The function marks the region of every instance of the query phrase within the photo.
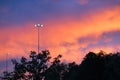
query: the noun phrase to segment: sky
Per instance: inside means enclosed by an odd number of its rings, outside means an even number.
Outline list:
[[[30,53],[30,51],[36,51],[37,53],[38,39],[38,33],[37,27],[33,26],[39,23],[44,25],[45,26],[40,28],[40,50],[48,50],[51,52],[51,56],[54,57],[58,55],[58,54],[62,54],[63,55],[62,60],[65,62],[70,62],[75,61],[76,63],[80,63],[84,56],[90,51],[96,52],[97,53],[101,50],[102,50],[108,53],[120,51],[120,0],[0,0],[0,72],[4,70],[6,60],[6,56],[8,52],[8,63],[10,66],[10,59],[17,59],[21,57],[22,56],[28,57]]]

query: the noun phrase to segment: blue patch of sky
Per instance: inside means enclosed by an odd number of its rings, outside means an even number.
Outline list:
[[[1,0],[0,3],[1,3],[0,6],[6,7],[8,8],[8,12],[4,13],[1,12],[0,15],[0,22],[2,26],[9,25],[21,24],[25,24],[28,21],[32,21],[34,22],[39,20],[43,20],[50,19],[51,21],[51,18],[55,18],[57,19],[62,17],[63,18],[67,16],[72,16],[77,18],[77,17],[81,15],[82,17],[82,14],[86,13],[87,10],[88,12],[91,7],[91,9],[96,8],[95,6],[90,4],[91,5],[81,5],[76,2],[77,1],[69,0],[62,0],[58,1],[42,0],[22,0],[18,1],[14,0]]]
[[[6,12],[0,12],[0,27],[5,26],[14,25],[18,25],[25,24],[27,22],[35,22],[43,20],[43,21],[50,20],[53,18],[54,19],[63,18],[67,16],[70,17],[68,16],[72,17],[79,18],[85,13],[90,12],[88,11],[93,11],[100,8],[104,8],[105,6],[110,5],[109,3],[105,4],[104,1],[96,0],[91,1],[87,4],[83,5],[81,5],[75,0],[60,0],[56,1],[52,0],[18,0],[20,1],[16,0],[1,0],[0,3],[0,7],[7,7],[8,9],[8,11]]]

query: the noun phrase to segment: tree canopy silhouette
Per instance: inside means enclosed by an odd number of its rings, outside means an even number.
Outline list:
[[[12,62],[14,66],[14,70],[12,72],[8,72],[6,71],[2,74],[4,74],[4,76],[0,78],[3,80],[120,80],[120,54],[118,51],[117,53],[105,54],[105,52],[101,51],[98,53],[90,52],[84,57],[82,62],[79,64],[74,63],[76,62],[66,63],[61,62],[60,57],[61,59],[62,55],[59,55],[56,57],[54,59],[51,63],[50,58],[51,60],[50,52],[47,50],[45,50],[38,54],[36,52],[32,51],[31,50],[30,56],[29,54],[30,59],[28,59],[24,57],[21,58],[19,63],[17,60],[13,59],[12,58]]]

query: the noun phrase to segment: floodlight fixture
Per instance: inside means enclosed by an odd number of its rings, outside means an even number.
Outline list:
[[[35,27],[43,27],[43,24],[35,24]]]

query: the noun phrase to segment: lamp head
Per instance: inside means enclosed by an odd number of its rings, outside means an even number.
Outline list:
[[[43,27],[43,24],[35,24],[35,27]]]

